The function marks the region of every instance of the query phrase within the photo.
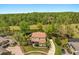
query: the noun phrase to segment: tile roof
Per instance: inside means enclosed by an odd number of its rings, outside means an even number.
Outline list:
[[[39,43],[45,43],[47,41],[45,39],[41,39],[40,38]]]
[[[34,32],[33,34],[32,32],[31,40],[32,42],[45,43],[46,41],[46,35],[47,37],[46,33],[42,32]]]
[[[45,38],[46,37],[46,33],[42,32],[34,32],[33,34],[32,32],[32,37],[41,38]]]

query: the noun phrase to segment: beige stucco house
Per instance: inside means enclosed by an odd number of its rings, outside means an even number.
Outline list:
[[[30,38],[32,43],[34,44],[38,43],[40,47],[41,46],[46,46],[46,37],[47,37],[46,33],[42,32],[34,32],[33,34],[32,32],[31,38]]]

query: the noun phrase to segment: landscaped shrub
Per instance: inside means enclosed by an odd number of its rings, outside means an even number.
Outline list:
[[[58,38],[56,39],[55,40],[55,41],[57,45],[61,45],[62,44],[60,39]]]
[[[68,39],[67,38],[63,38],[62,40],[61,38],[61,43],[62,47],[66,48],[66,46],[68,43]]]
[[[50,44],[51,45],[49,41],[50,40],[47,40],[46,45],[46,47],[50,48]]]
[[[39,44],[40,43],[35,43],[35,47],[36,45],[38,48]]]

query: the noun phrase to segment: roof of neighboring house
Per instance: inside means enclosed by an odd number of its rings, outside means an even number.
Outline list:
[[[79,52],[79,42],[69,42],[69,44],[71,44],[77,52],[78,50]]]
[[[46,33],[42,32],[36,32],[32,33],[32,36],[30,37],[41,38],[45,38],[46,37]]]
[[[1,37],[0,38],[0,42],[6,41],[7,40]]]

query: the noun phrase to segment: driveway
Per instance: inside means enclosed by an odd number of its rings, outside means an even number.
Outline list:
[[[19,55],[23,55],[23,53],[20,47],[21,46],[16,45],[18,46],[10,47],[9,47],[5,49],[12,52],[12,54]]]
[[[48,55],[54,55],[55,53],[55,47],[54,43],[52,39],[50,39],[51,46],[49,50]]]

